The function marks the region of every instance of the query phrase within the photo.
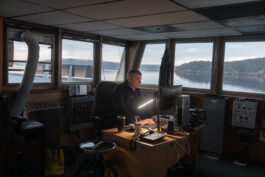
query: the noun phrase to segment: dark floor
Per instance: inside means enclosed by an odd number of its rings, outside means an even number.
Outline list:
[[[241,166],[234,164],[232,160],[215,160],[208,158],[201,154],[200,154],[198,159],[197,170],[197,177],[265,177],[265,164],[255,163],[251,162],[246,166]]]
[[[263,164],[255,163],[255,164],[251,162],[245,167],[234,164],[232,160],[214,160],[206,157],[202,154],[199,154],[198,158],[197,165],[196,177],[265,177],[265,165]],[[168,177],[189,177],[194,175],[191,171],[191,164],[188,164],[190,163],[184,161],[184,163],[182,162],[181,164],[183,168],[176,169],[176,168],[168,170]],[[66,169],[64,177],[73,177],[73,173],[76,169],[79,164],[75,164],[75,167],[70,168],[72,169],[66,168]],[[85,167],[78,176],[79,177],[89,177],[89,173],[87,169]],[[77,161],[82,161],[83,157],[83,156],[79,154],[76,158]]]
[[[234,164],[232,160],[215,160],[208,158],[202,154],[199,154],[198,158],[197,165],[196,177],[265,177],[265,165],[260,163],[255,163],[251,162],[245,167]],[[90,177],[88,168],[87,164],[83,167],[78,176],[77,174],[78,168],[83,161],[87,158],[82,152],[78,152],[73,149],[65,149],[65,174],[57,177]],[[191,163],[183,161],[185,162],[181,162],[181,167],[172,168],[168,170],[168,177],[187,177],[194,176],[191,169]],[[0,173],[0,177],[10,177],[8,176]]]

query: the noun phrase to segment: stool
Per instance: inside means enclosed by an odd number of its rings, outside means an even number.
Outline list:
[[[112,173],[116,177],[118,177],[118,175],[112,164],[110,160],[104,160],[103,155],[104,154],[111,152],[112,150],[116,148],[116,144],[114,142],[106,141],[86,141],[88,142],[84,142],[79,145],[79,148],[83,150],[83,152],[87,155],[79,167],[75,176],[75,177],[79,177],[78,176],[82,169],[86,166],[88,166],[90,172],[90,176],[93,177],[104,177],[104,172],[106,168],[110,168]]]

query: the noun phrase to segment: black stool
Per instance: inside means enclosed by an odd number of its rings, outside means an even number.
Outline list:
[[[76,177],[80,174],[81,170],[85,167],[88,166],[90,174],[91,177],[104,177],[104,172],[106,168],[110,168],[112,172],[115,177],[118,177],[118,175],[112,164],[110,160],[104,160],[103,155],[104,154],[111,152],[112,150],[116,148],[116,144],[114,142],[106,141],[88,141],[80,144],[79,146],[83,151],[86,155],[86,157],[83,161],[79,167],[75,176]]]

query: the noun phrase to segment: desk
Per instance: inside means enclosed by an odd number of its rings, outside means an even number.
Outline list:
[[[119,176],[120,177],[167,177],[167,169],[177,162],[180,159],[184,157],[185,153],[180,147],[179,149],[179,143],[183,148],[187,149],[187,143],[186,139],[182,136],[172,135],[168,135],[162,140],[156,143],[150,143],[141,141],[137,141],[135,151],[131,151],[129,146],[131,138],[134,138],[134,133],[123,132],[119,133],[117,132],[117,128],[112,128],[114,129],[103,130],[103,136],[104,140],[109,140],[115,142],[117,146],[115,150],[108,154],[107,154],[105,158],[109,158],[114,166]],[[106,171],[105,177],[109,177],[112,175],[110,172]]]

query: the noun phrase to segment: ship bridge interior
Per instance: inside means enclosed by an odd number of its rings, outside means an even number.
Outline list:
[[[2,103],[7,102],[10,114],[15,109],[21,116],[43,122],[56,142],[58,146],[65,148],[65,162],[68,166],[65,170],[65,177],[71,168],[73,152],[84,140],[90,140],[94,135],[94,129],[91,116],[96,86],[103,81],[113,82],[118,85],[126,80],[126,73],[133,69],[141,71],[142,77],[140,88],[146,98],[154,97],[159,91],[161,77],[166,77],[167,85],[177,85],[182,86],[182,112],[188,111],[186,115],[191,123],[189,111],[196,109],[207,112],[207,120],[197,139],[198,150],[195,167],[185,158],[167,171],[167,177],[176,176],[219,177],[250,176],[265,177],[265,108],[265,0],[100,0],[0,0],[0,100],[1,105],[0,130],[2,125],[1,120],[5,111],[2,107]],[[82,104],[84,98],[89,116],[73,109],[69,104]],[[3,162],[6,156],[0,152],[0,176],[5,175]],[[30,44],[24,41],[22,35],[34,35],[34,41]],[[32,44],[35,40],[39,45],[39,53],[31,53]],[[29,58],[38,55],[38,62],[28,62]],[[73,111],[77,116],[79,123],[73,122]],[[191,168],[197,168],[196,173],[189,173]],[[184,101],[188,97],[188,107],[184,107]],[[36,165],[28,158],[26,163],[21,163]],[[32,75],[33,64],[37,72]],[[3,143],[0,138],[0,150]]]

